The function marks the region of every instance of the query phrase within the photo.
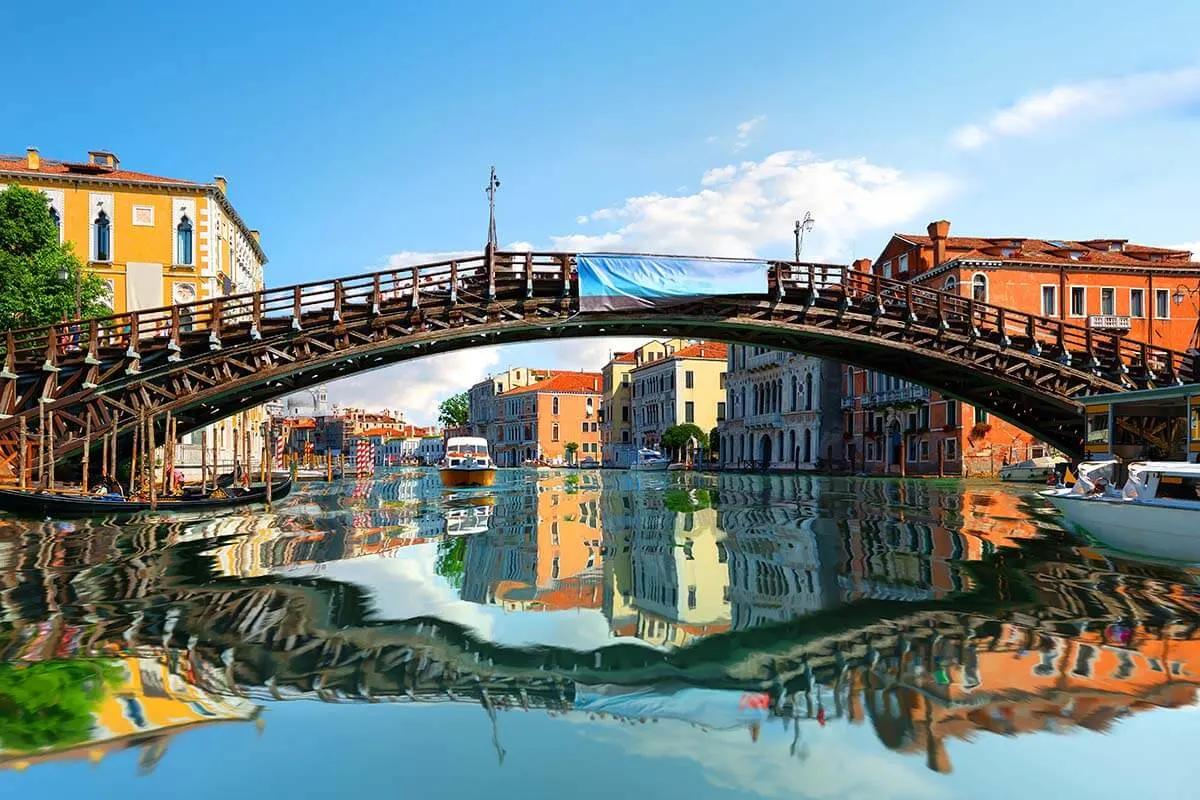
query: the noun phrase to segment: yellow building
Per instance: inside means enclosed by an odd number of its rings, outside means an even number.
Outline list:
[[[725,387],[727,348],[725,344],[716,342],[698,342],[676,350],[662,359],[643,363],[630,371],[632,405],[631,418],[633,443],[638,447],[657,447],[665,430],[677,425],[694,424],[707,434],[725,418]]]
[[[169,178],[123,169],[115,153],[91,150],[86,161],[75,162],[43,159],[36,148],[29,148],[24,156],[0,156],[0,189],[12,183],[42,192],[59,227],[60,241],[69,242],[85,268],[103,278],[108,288],[108,304],[115,314],[263,289],[263,268],[267,261],[256,230],[249,229],[228,200],[226,179],[217,175],[210,184]],[[236,421],[232,418],[209,428],[208,441],[217,435],[220,462],[230,462]],[[253,453],[261,447],[260,424],[267,418],[261,409],[254,409],[239,422],[251,429]],[[198,446],[201,437],[198,431],[184,440]]]
[[[639,366],[659,361],[688,346],[690,342],[684,339],[671,339],[662,341],[651,341],[631,351],[614,354],[602,369],[603,383],[603,395],[601,403],[601,429],[602,463],[607,466],[628,466],[632,461],[636,448],[634,444],[632,414],[633,402],[630,373]]]

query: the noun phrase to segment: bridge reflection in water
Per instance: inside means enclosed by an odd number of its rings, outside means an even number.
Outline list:
[[[169,736],[198,724],[259,720],[262,707],[299,697],[330,702],[450,702],[478,704],[491,719],[497,753],[504,757],[496,716],[506,710],[586,711],[614,718],[675,718],[714,728],[746,726],[753,737],[772,716],[792,727],[794,755],[826,724],[867,725],[890,750],[920,755],[933,771],[951,771],[950,743],[988,732],[1006,735],[1107,728],[1142,710],[1193,706],[1200,673],[1200,597],[1194,572],[1125,561],[1075,545],[1039,516],[1032,495],[951,484],[795,477],[506,473],[492,495],[445,495],[430,473],[413,470],[359,485],[313,488],[273,514],[190,523],[0,525],[0,703],[26,724],[0,726],[0,767],[17,768],[61,758],[99,758],[112,749],[138,744],[146,770],[162,756]],[[44,671],[93,673],[57,725],[35,724],[37,699],[17,690]],[[481,632],[480,614],[522,625],[539,618],[565,619],[579,631],[561,641]],[[420,591],[442,598],[425,606],[398,592],[398,572],[371,572],[390,562],[428,565]]]

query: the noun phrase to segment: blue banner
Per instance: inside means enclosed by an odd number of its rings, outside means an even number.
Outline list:
[[[576,257],[580,291],[580,311],[589,312],[662,308],[706,297],[763,294],[768,291],[768,263],[756,260],[724,260],[612,254],[581,254]]]

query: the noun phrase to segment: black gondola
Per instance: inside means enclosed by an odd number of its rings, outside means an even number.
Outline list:
[[[0,510],[22,517],[62,519],[110,516],[116,514],[134,514],[142,512],[202,512],[266,502],[266,485],[258,484],[248,490],[234,491],[228,490],[228,496],[221,498],[203,497],[159,498],[152,510],[150,500],[127,500],[109,499],[94,495],[71,495],[14,490],[0,490]],[[272,502],[286,497],[291,492],[292,482],[289,478],[272,485]]]

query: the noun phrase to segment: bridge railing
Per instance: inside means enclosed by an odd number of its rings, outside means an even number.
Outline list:
[[[1035,354],[1070,362],[1075,367],[1124,373],[1137,368],[1150,380],[1177,380],[1186,382],[1195,380],[1193,359],[1185,353],[1126,338],[1118,333],[1099,333],[1083,325],[1009,309],[978,300],[860,271],[844,270],[839,283],[823,282],[822,266],[786,263],[773,264],[772,284],[782,286],[784,295],[809,294],[814,286],[817,294],[832,293],[842,298],[874,304],[880,314],[904,315],[913,321],[931,323],[974,336],[989,334],[1008,345],[1024,347]]]
[[[417,308],[431,297],[449,303],[572,295],[575,276],[574,256],[568,253],[488,252],[482,255],[386,269],[337,279],[311,282],[84,320],[8,332],[0,343],[8,373],[47,362],[53,365],[61,354],[82,351],[97,355],[105,349],[120,348],[136,359],[144,341],[156,339],[178,349],[187,336],[205,336],[217,348],[224,330],[241,325],[261,334],[267,325],[277,328],[281,322],[299,331],[313,324],[329,324],[356,314],[389,314]],[[902,314],[974,335],[988,334],[1052,357],[1070,357],[1073,365],[1122,372],[1134,368],[1159,379],[1194,380],[1192,360],[1185,354],[1057,319],[1046,318],[832,264],[772,262],[766,293],[836,295],[849,300],[875,301],[879,313]]]

